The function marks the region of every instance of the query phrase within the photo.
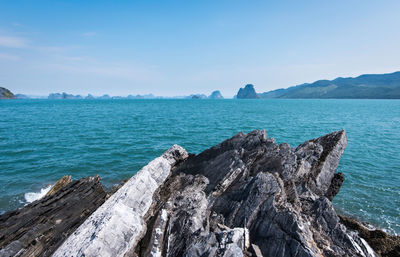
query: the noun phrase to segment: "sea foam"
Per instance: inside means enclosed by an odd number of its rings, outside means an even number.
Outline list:
[[[25,193],[24,197],[27,203],[31,203],[32,202],[40,199],[46,195],[49,192],[53,185],[49,185],[39,191],[41,192],[31,192]]]

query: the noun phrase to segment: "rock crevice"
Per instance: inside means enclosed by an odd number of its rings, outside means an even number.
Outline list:
[[[256,130],[246,134],[240,133],[197,155],[188,155],[184,149],[176,145],[141,169],[138,173],[108,194],[99,186],[98,178],[87,179],[92,187],[73,197],[67,197],[80,182],[70,182],[52,195],[14,212],[6,213],[0,217],[0,256],[126,256],[227,256],[275,256],[279,257],[334,256],[396,256],[400,247],[398,237],[380,236],[380,231],[373,232],[352,221],[337,215],[330,200],[338,193],[344,178],[343,174],[335,172],[347,143],[346,133],[342,130],[306,142],[294,148],[286,144],[277,145],[274,139],[268,138],[264,130]],[[83,213],[80,218],[72,220],[60,227],[56,226],[58,214],[82,197],[86,197],[89,210],[73,209],[78,213]],[[43,230],[41,220],[47,211],[55,214],[49,218],[50,223],[45,225],[55,229]],[[18,223],[18,217],[35,216],[34,224]],[[38,232],[51,231],[43,241]],[[40,247],[31,247],[32,239],[41,242]],[[386,242],[385,248],[378,247]],[[12,236],[5,237],[10,231]],[[38,209],[43,212],[32,212]]]

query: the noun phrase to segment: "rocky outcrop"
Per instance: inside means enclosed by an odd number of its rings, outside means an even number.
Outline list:
[[[251,254],[248,248],[252,243],[253,252],[258,252],[265,256],[375,256],[369,245],[353,232],[340,223],[330,201],[325,195],[335,191],[331,186],[340,157],[344,150],[347,141],[345,131],[335,132],[320,138],[308,141],[295,148],[291,148],[288,144],[277,145],[273,139],[267,137],[265,131],[254,131],[248,134],[240,133],[228,140],[195,156],[191,156],[177,168],[155,197],[156,201],[152,208],[153,217],[148,223],[148,230],[136,249],[135,255],[146,256],[155,253],[165,256],[243,256]],[[227,244],[225,237],[231,233],[236,234],[237,240],[232,240]]]
[[[16,96],[9,90],[3,87],[0,87],[0,99],[16,99]]]
[[[237,99],[255,99],[259,98],[259,97],[255,90],[253,85],[251,84],[247,84],[244,88],[240,88],[237,94]]]
[[[153,202],[152,198],[154,193],[170,174],[172,168],[187,157],[186,151],[182,148],[175,145],[165,152],[162,156],[155,159],[142,169],[119,189],[97,210],[74,232],[52,256],[123,256],[133,250],[146,231],[147,226],[146,221],[146,214],[148,213]]]
[[[389,235],[389,234],[379,229],[377,229],[369,225],[365,225],[353,218],[346,217],[339,214],[340,222],[348,228],[354,231],[358,232],[359,236],[365,240],[376,252],[379,256],[386,257],[393,257],[400,256],[400,236]]]
[[[8,212],[0,216],[0,256],[50,256],[71,233],[93,212],[105,201],[106,193],[100,182],[100,178],[96,176],[82,179],[71,182],[63,188],[61,188],[51,196],[47,196],[20,209]]]
[[[53,195],[60,190],[68,185],[72,180],[71,176],[64,176],[56,182],[47,193],[46,196],[50,196]]]
[[[112,195],[78,227],[81,220],[74,226],[64,227],[52,232],[57,243],[42,240],[39,249],[47,249],[44,254],[31,251],[32,255],[47,255],[54,252],[53,256],[256,256],[295,256],[299,257],[316,256],[396,256],[399,246],[398,237],[382,236],[380,231],[371,232],[337,215],[330,200],[338,193],[344,178],[343,174],[335,172],[347,143],[346,132],[338,131],[306,142],[294,148],[285,143],[277,145],[274,139],[268,138],[265,131],[257,130],[247,134],[241,133],[197,155],[189,154],[181,147],[175,146],[151,162],[130,179],[114,189]],[[64,188],[38,202],[51,200],[60,205],[68,204],[60,197]],[[22,240],[16,234],[14,239],[0,238],[1,251],[9,251],[13,241]],[[34,227],[41,219],[37,218],[24,227]],[[30,235],[30,239],[21,241],[33,247],[32,238],[38,238]],[[10,223],[0,223],[1,227],[15,226],[16,220]],[[71,181],[65,188],[73,187]],[[27,249],[27,245],[16,249]],[[71,234],[63,243],[65,236]],[[56,232],[63,235],[57,237]],[[27,206],[25,211],[32,208]]]

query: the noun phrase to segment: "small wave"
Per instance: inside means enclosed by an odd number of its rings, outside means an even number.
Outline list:
[[[49,185],[39,191],[41,192],[31,192],[25,193],[24,197],[27,203],[31,203],[32,202],[40,199],[46,195],[49,192],[53,185]]]

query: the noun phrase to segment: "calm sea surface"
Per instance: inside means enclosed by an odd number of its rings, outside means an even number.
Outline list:
[[[255,129],[266,129],[268,136],[276,138],[278,143],[287,142],[294,147],[306,140],[337,130],[346,129],[348,138],[348,145],[337,170],[345,174],[346,180],[334,203],[337,210],[377,225],[393,233],[400,234],[400,100],[275,100],[12,100],[0,101],[0,212],[23,206],[33,196],[28,193],[38,193],[64,175],[70,174],[74,179],[99,174],[104,184],[109,187],[131,176],[143,166],[174,144],[179,144],[191,152],[198,153],[241,131],[248,132]]]

